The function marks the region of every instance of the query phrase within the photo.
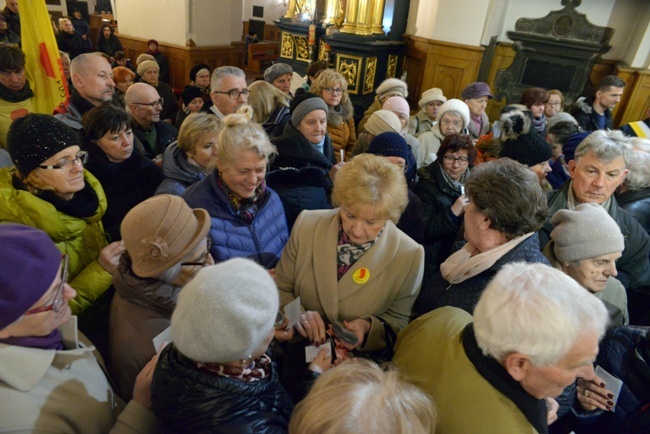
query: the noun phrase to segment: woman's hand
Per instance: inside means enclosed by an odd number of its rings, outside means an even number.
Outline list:
[[[308,368],[310,370],[321,374],[325,372],[334,366],[332,363],[332,357],[327,355],[326,349],[320,349],[316,357],[310,364]]]
[[[557,412],[559,409],[559,404],[555,399],[547,397],[548,398],[545,398],[547,406],[547,424],[550,425],[556,421],[557,421],[558,417]]]
[[[610,391],[605,388],[605,383],[597,376],[595,374],[593,380],[587,380],[580,378],[577,381],[577,385],[576,390],[577,398],[582,408],[587,411],[593,411],[597,409],[612,411],[614,404],[612,400],[614,396]]]
[[[288,341],[292,339],[294,335],[294,328],[287,329],[288,322],[289,322],[288,318],[284,318],[284,320],[282,324],[276,327],[274,333],[274,337],[277,341],[282,342]]]
[[[133,392],[133,400],[144,406],[146,408],[151,409],[151,387],[153,375],[158,358],[158,353],[152,357],[152,358],[144,367],[136,377]]]
[[[464,214],[465,208],[468,204],[469,200],[465,194],[461,195],[461,197],[460,195],[451,207],[451,210],[454,215],[458,217]]]
[[[296,330],[301,336],[310,340],[315,345],[322,345],[326,341],[325,325],[319,313],[315,311],[307,311],[300,314],[300,321],[294,326]]]
[[[100,250],[98,259],[97,260],[100,266],[111,275],[114,273],[117,268],[121,254],[125,251],[122,241],[117,241],[108,245]]]
[[[349,322],[347,321],[343,322],[344,326],[349,330],[355,333],[358,339],[357,344],[353,346],[349,345],[344,342],[341,342],[343,346],[350,350],[357,348],[363,345],[365,340],[365,335],[370,331],[371,323],[367,320],[359,318]]]

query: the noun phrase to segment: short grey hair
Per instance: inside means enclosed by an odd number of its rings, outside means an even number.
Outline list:
[[[77,56],[71,61],[70,66],[70,71],[71,75],[74,74],[85,76],[88,71],[88,64],[90,59],[98,57],[104,60],[106,59],[99,53],[95,52],[91,53],[84,53]]]
[[[547,265],[538,263],[513,263],[503,266],[483,292],[474,311],[474,328],[478,345],[484,354],[501,362],[511,353],[518,352],[527,355],[535,366],[553,365],[566,356],[576,341],[580,338],[594,332],[601,338],[608,322],[608,313],[603,303],[596,297],[587,291],[576,281],[561,271]]]
[[[630,152],[630,156],[628,164],[629,173],[627,175],[623,184],[630,190],[635,191],[650,187],[650,140],[637,138],[632,138],[631,141],[633,148]]]
[[[215,69],[212,74],[211,81],[211,92],[217,91],[221,81],[224,77],[231,76],[241,78],[245,80],[246,76],[243,70],[237,67],[231,66],[223,66]]]
[[[629,160],[631,147],[630,142],[630,138],[624,135],[621,131],[615,130],[596,130],[584,139],[577,148],[575,152],[575,159],[576,165],[587,153],[591,152],[601,161],[608,163],[620,157],[624,158],[626,166],[629,164]]]

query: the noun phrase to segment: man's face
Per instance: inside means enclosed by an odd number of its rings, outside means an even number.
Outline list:
[[[238,98],[232,100],[228,94],[220,93],[216,92],[225,92],[235,91],[240,92],[247,88],[246,79],[230,75],[222,78],[215,92],[211,92],[211,99],[216,107],[224,116],[230,114],[234,113],[241,107],[246,104],[248,96],[241,93]]]
[[[538,399],[559,396],[566,387],[575,382],[578,377],[588,379],[594,377],[593,363],[598,353],[598,336],[596,332],[590,332],[579,337],[564,357],[554,364],[543,366],[533,365],[525,356],[520,362],[519,368],[515,374],[509,369],[509,373],[518,381],[526,392]]]
[[[15,14],[17,14],[19,13],[18,6],[18,1],[16,0],[8,0],[4,3],[6,3],[6,6],[9,10]]]
[[[73,74],[73,82],[75,89],[79,92],[81,96],[97,106],[104,102],[110,102],[113,96],[115,84],[112,78],[113,74],[110,64],[102,57],[98,56],[91,56],[88,60],[86,70],[79,74]]]
[[[569,162],[569,168],[570,174],[573,180],[573,193],[578,203],[589,203],[589,202],[601,204],[611,197],[615,190],[623,181],[628,171],[626,167],[624,158],[621,156],[609,162],[602,162],[593,152],[589,151],[581,158],[577,162],[573,160]]]
[[[130,105],[130,109],[133,116],[137,123],[144,126],[148,126],[153,123],[160,121],[160,113],[162,110],[162,104],[158,103],[161,99],[155,88],[151,87],[147,87],[146,89],[142,89],[137,95],[136,102]]]
[[[13,92],[18,92],[22,90],[26,83],[26,79],[25,70],[24,68],[20,71],[0,71],[0,83],[8,89]]]
[[[596,101],[603,107],[609,109],[613,109],[620,101],[623,94],[623,87],[611,87],[606,91],[597,91],[596,96]]]
[[[622,252],[616,252],[574,262],[566,262],[562,264],[563,269],[565,273],[574,279],[590,292],[595,293],[603,291],[610,276],[615,277],[617,273],[615,261],[622,256]]]

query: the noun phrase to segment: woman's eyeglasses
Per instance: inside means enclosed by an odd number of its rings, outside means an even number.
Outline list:
[[[452,165],[457,162],[458,162],[460,166],[468,164],[469,160],[467,156],[464,156],[456,157],[449,155],[447,155],[443,157],[443,158],[445,162]]]
[[[69,171],[75,163],[83,165],[87,162],[88,158],[88,153],[85,151],[81,151],[76,154],[74,159],[65,159],[61,160],[58,164],[52,165],[41,165],[37,167],[50,170],[55,169]]]
[[[69,260],[68,255],[63,255],[62,260],[63,263],[61,275],[61,280],[57,289],[55,292],[54,298],[51,304],[49,304],[43,307],[32,309],[27,311],[24,315],[29,315],[43,312],[52,311],[56,313],[60,312],[62,308],[64,299],[63,295],[64,287],[67,282],[68,276],[68,268]]]
[[[212,245],[212,241],[210,237],[207,238],[206,246],[206,250],[204,254],[201,262],[183,262],[182,261],[181,266],[198,266],[205,267],[208,261],[210,254]]]
[[[329,93],[332,94],[342,94],[343,92],[344,91],[340,88],[335,88],[327,87],[322,90],[324,90]]]

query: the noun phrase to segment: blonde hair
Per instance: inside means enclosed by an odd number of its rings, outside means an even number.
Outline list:
[[[244,151],[253,151],[261,158],[269,159],[273,155],[277,153],[276,147],[272,145],[266,133],[260,124],[252,122],[253,109],[249,106],[243,106],[236,113],[225,116],[221,121],[221,131],[218,136],[217,157],[217,165],[221,167],[226,167],[235,163]]]
[[[200,113],[193,113],[186,117],[182,124],[178,134],[177,147],[186,157],[188,152],[193,151],[194,147],[207,136],[212,136],[217,134],[220,130],[220,123],[217,117],[211,114],[198,112]]]
[[[344,105],[348,98],[347,88],[348,84],[346,79],[338,72],[332,69],[326,69],[320,73],[316,80],[312,83],[309,91],[321,97],[325,88],[339,86],[342,90],[341,104]]]
[[[16,168],[14,173],[16,177],[22,184],[26,190],[35,196],[39,196],[42,192],[47,191],[54,191],[55,189],[51,186],[45,184],[37,174],[37,170],[32,170],[26,177]]]
[[[252,83],[249,87],[250,95],[249,93],[248,103],[253,109],[253,121],[262,124],[267,121],[275,109],[280,105],[288,107],[287,97],[284,93],[268,82],[260,80]]]
[[[370,206],[381,216],[397,223],[408,204],[408,195],[406,181],[404,174],[397,166],[384,157],[365,153],[356,156],[344,165],[337,173],[334,182],[334,187],[332,193],[332,203],[336,206],[342,206],[357,209],[361,206]]]
[[[370,361],[363,359],[351,359],[319,377],[307,397],[296,406],[289,425],[289,434],[299,434],[308,432],[312,434],[348,434],[366,432],[377,434],[428,434],[433,432],[436,420],[436,413],[433,401],[426,393],[404,380],[395,368],[387,367],[382,368]]]

